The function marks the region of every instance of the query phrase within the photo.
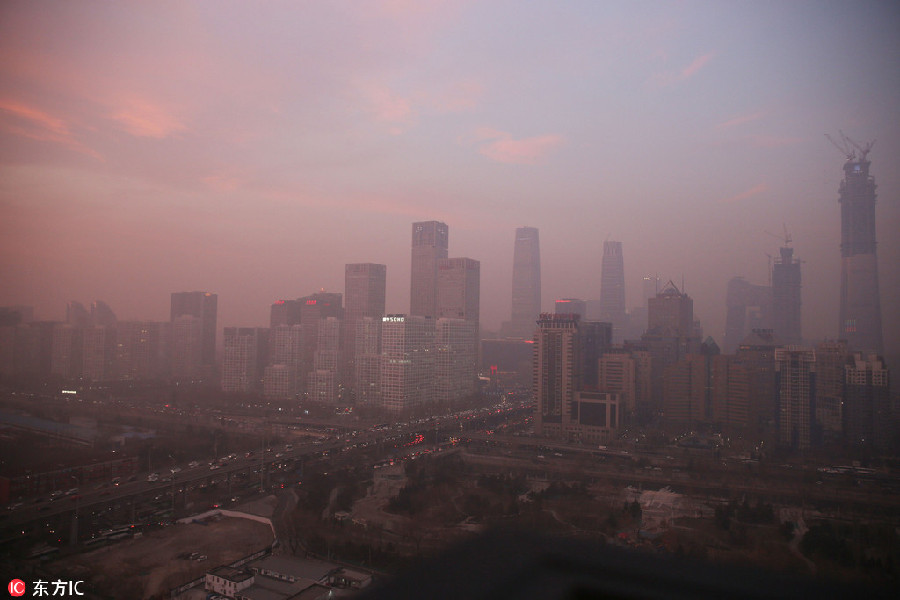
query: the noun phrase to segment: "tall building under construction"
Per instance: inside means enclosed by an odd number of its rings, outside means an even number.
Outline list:
[[[841,247],[842,263],[840,296],[839,335],[841,339],[846,339],[851,350],[883,353],[883,344],[876,250],[875,218],[876,186],[873,177],[869,175],[870,162],[866,158],[872,144],[862,147],[842,135],[844,152],[847,158],[843,166],[844,176],[839,188],[841,211]]]

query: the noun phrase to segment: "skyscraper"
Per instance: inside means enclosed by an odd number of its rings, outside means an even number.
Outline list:
[[[437,309],[437,260],[448,258],[448,226],[442,222],[432,221],[413,223],[412,229],[411,273],[410,288],[410,315],[435,317]]]
[[[617,339],[626,319],[625,286],[624,262],[621,241],[605,241],[603,245],[603,255],[601,267],[600,308],[600,321],[613,323],[613,336]]]
[[[224,354],[223,359],[221,389],[225,392],[248,392],[257,391],[262,381],[268,343],[268,329],[247,327],[246,328],[226,327],[224,331]]]
[[[343,377],[349,400],[354,403],[360,400],[359,385],[365,386],[363,402],[374,401],[372,390],[376,387],[377,377],[373,378],[373,358],[380,354],[381,328],[381,319],[385,311],[386,283],[386,266],[382,264],[359,263],[345,265],[345,300],[344,323],[342,329]],[[358,372],[360,359],[360,355],[366,356],[362,373]]]
[[[172,293],[170,320],[172,324],[172,342],[175,346],[172,352],[172,368],[183,377],[210,377],[215,367],[217,312],[217,295],[209,292],[196,291],[190,292]],[[196,324],[188,327],[185,317],[192,317],[198,320]],[[183,360],[192,356],[190,365],[177,363]],[[192,348],[178,348],[177,344],[190,343]],[[195,336],[199,338],[199,347],[193,348]]]
[[[802,343],[801,324],[801,276],[800,261],[793,258],[793,248],[786,245],[780,248],[780,257],[775,260],[772,276],[772,322],[775,335],[780,342],[786,345],[798,345]]]
[[[772,288],[768,286],[751,284],[741,277],[734,277],[728,282],[726,297],[726,325],[723,349],[724,353],[733,353],[744,339],[748,335],[755,329],[771,329],[772,295]]]
[[[844,178],[839,187],[841,210],[841,243],[842,263],[840,297],[839,338],[847,340],[851,350],[883,352],[883,345],[877,259],[876,255],[875,212],[876,199],[874,178],[869,175],[870,162],[866,158],[870,145],[863,149],[859,158],[851,151],[843,167]]]
[[[437,300],[435,317],[443,318],[461,319],[474,322],[479,322],[480,298],[480,262],[469,258],[445,258],[437,261]]]
[[[514,253],[513,278],[512,285],[512,309],[510,327],[510,337],[532,337],[541,308],[541,278],[539,236],[538,229],[531,227],[521,227],[516,230]]]
[[[776,348],[775,353],[775,382],[778,405],[778,439],[780,444],[796,449],[807,449],[816,444],[819,438],[816,417],[816,356],[813,350],[793,346],[786,348]]]
[[[435,320],[427,317],[400,315],[387,315],[382,318],[382,364],[381,387],[382,404],[385,409],[395,412],[401,412],[431,404],[434,397],[434,354]]]
[[[618,426],[621,400],[619,392],[597,391],[599,349],[608,344],[611,333],[610,324],[597,322],[582,322],[578,314],[545,314],[539,316],[533,344],[533,391],[536,403],[535,418],[535,433],[540,436],[546,436],[573,442],[604,443]]]

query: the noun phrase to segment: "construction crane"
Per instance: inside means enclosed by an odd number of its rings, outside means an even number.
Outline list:
[[[867,155],[871,150],[876,140],[866,143],[864,146],[853,140],[839,130],[840,138],[840,142],[837,141],[828,134],[824,135],[845,157],[847,161],[855,161],[857,158],[857,152],[859,152],[859,161],[865,161]]]
[[[779,239],[782,239],[784,243],[784,247],[791,247],[792,237],[788,231],[784,222],[783,225],[783,235],[776,234],[765,230],[764,231],[766,234]]]

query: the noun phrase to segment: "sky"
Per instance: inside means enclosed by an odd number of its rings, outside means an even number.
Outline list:
[[[837,199],[844,157],[823,135],[843,133],[860,142],[877,141],[869,155],[878,189],[878,235],[884,331],[889,354],[900,351],[900,168],[900,8],[895,2],[561,2],[408,0],[303,2],[0,2],[0,305],[31,304],[38,319],[63,319],[66,301],[106,300],[120,319],[168,320],[170,292],[202,290],[218,293],[220,326],[266,326],[271,302],[324,290],[342,292],[345,263],[372,262],[387,264],[389,313],[408,311],[411,223],[436,219],[449,224],[450,255],[480,259],[482,329],[496,329],[510,314],[514,231],[524,225],[540,228],[544,309],[558,297],[598,298],[603,240],[623,242],[629,308],[640,301],[640,278],[651,273],[684,285],[707,334],[723,339],[726,282],[738,274],[760,285],[768,282],[768,255],[777,255],[785,228],[803,265],[803,333],[809,340],[836,336],[840,276],[840,217]]]

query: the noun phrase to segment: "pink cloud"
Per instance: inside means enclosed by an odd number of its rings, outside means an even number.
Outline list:
[[[76,151],[102,160],[102,155],[78,141],[65,120],[50,114],[38,108],[21,103],[14,100],[4,99],[0,101],[0,128],[14,135],[40,141],[45,141],[59,144]]]
[[[141,98],[133,95],[127,95],[120,100],[110,116],[114,120],[120,123],[127,132],[137,137],[148,137],[158,139],[162,139],[187,129],[182,123],[164,107],[145,98]]]
[[[698,57],[689,65],[683,69],[681,73],[682,79],[685,79],[691,77],[700,71],[713,57],[713,53],[708,53],[699,57]]]
[[[535,164],[563,143],[564,139],[561,135],[551,134],[520,139],[514,139],[509,133],[489,128],[479,128],[471,137],[472,141],[479,144],[479,153],[495,161],[510,164]]]
[[[716,53],[710,52],[696,58],[688,65],[679,71],[671,70],[653,74],[646,82],[653,87],[660,88],[670,86],[690,78],[694,76],[698,73],[711,61]]]
[[[730,203],[742,201],[752,197],[769,191],[769,186],[765,183],[760,183],[745,191],[728,198],[722,200],[723,203]]]

